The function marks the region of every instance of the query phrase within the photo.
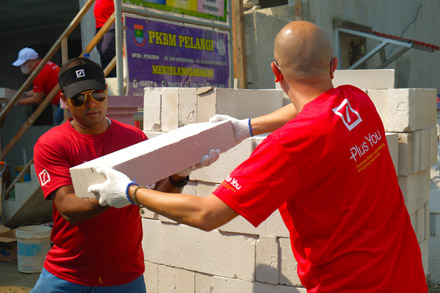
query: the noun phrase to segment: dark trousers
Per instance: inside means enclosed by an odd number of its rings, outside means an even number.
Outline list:
[[[100,55],[101,63],[103,70],[109,64],[115,55],[116,54],[115,45],[115,30],[114,23],[105,34],[98,44],[97,49]],[[107,77],[116,77],[116,66],[109,74]],[[96,28],[96,33],[98,32],[100,28],[98,28],[97,30]]]

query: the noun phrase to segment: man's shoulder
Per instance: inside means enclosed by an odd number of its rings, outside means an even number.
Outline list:
[[[111,124],[115,126],[115,128],[116,128],[121,131],[128,131],[132,132],[143,133],[143,131],[136,127],[132,125],[127,124],[113,119],[111,118],[109,118],[111,122]]]
[[[42,135],[40,137],[37,142],[38,143],[53,143],[58,141],[62,139],[63,140],[72,136],[73,135],[69,135],[70,131],[68,131],[68,126],[65,124],[69,122],[66,122],[62,124],[54,127],[50,129]]]

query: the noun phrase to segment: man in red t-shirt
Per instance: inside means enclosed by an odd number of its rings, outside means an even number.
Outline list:
[[[52,246],[46,257],[41,275],[31,293],[60,292],[145,292],[145,285],[143,277],[144,265],[142,246],[142,224],[138,206],[128,204],[126,197],[117,204],[113,203],[117,208],[109,207],[103,202],[98,203],[98,199],[85,199],[76,196],[69,170],[70,168],[148,139],[141,130],[106,117],[108,107],[107,88],[102,68],[98,64],[87,58],[74,58],[66,63],[60,71],[59,83],[63,92],[62,98],[72,116],[67,122],[51,129],[39,138],[34,148],[35,169],[45,198],[53,201],[53,228],[51,236]],[[189,174],[193,168],[189,168],[156,183],[155,189],[170,192],[180,192],[182,187],[188,182]],[[205,160],[205,166],[214,161],[218,155]],[[137,185],[134,181],[129,185]]]
[[[39,105],[42,101],[58,83],[58,74],[60,70],[60,67],[51,61],[49,60],[33,81],[33,89],[25,93],[28,97],[18,100],[17,105]],[[37,53],[34,49],[25,47],[19,51],[18,59],[12,64],[17,67],[20,67],[23,74],[27,75],[32,73],[41,61]],[[63,111],[59,107],[60,97],[60,92],[58,92],[52,100],[52,104],[58,107],[58,110],[55,116],[56,124],[60,124],[63,119]]]
[[[206,230],[215,229],[240,214],[256,227],[278,209],[290,234],[292,250],[297,262],[298,277],[309,292],[427,292],[427,285],[423,269],[420,249],[403,198],[388,148],[383,125],[374,105],[367,95],[359,89],[348,85],[333,88],[332,81],[334,71],[337,66],[337,59],[333,57],[330,41],[322,30],[311,22],[295,21],[285,26],[275,38],[274,59],[271,65],[276,80],[291,100],[291,104],[269,115],[250,120],[239,120],[222,116],[212,119],[217,120],[231,119],[238,142],[249,135],[263,133],[282,125],[264,140],[246,161],[239,165],[209,197],[164,194],[153,190],[127,187],[130,180],[124,174],[108,169],[100,171],[107,177],[105,185],[88,187],[90,191],[99,192],[102,199],[111,205],[113,200],[118,201],[111,194],[120,185],[129,198],[135,197],[140,204],[176,221]]]

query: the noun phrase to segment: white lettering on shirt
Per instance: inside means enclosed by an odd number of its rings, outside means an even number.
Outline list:
[[[358,145],[355,145],[349,149],[351,154],[350,159],[352,159],[355,161],[360,158],[368,151],[370,147],[372,147],[378,143],[382,138],[381,134],[379,130],[378,130],[372,134],[370,133],[364,137],[365,141]]]
[[[233,187],[237,190],[240,190],[241,188],[241,186],[235,178],[231,178],[229,175],[225,180],[227,182]]]

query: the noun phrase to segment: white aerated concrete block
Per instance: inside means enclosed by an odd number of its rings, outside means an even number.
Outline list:
[[[429,168],[437,162],[437,127],[431,127],[409,133],[399,133],[399,164],[398,175],[404,175],[413,174],[425,169]]]
[[[143,108],[144,114],[144,131],[162,131],[162,115],[161,117],[162,109],[162,96],[159,88],[145,88],[144,91],[144,110]]]
[[[277,210],[271,214],[265,221],[265,235],[270,235],[280,237],[290,237],[290,234],[281,216],[280,212]]]
[[[222,276],[232,278],[237,278],[248,281],[254,281],[255,277],[255,254],[256,238],[240,235],[223,235],[217,230],[206,232],[183,225],[162,224],[158,221],[143,219],[143,226],[144,240],[143,245],[145,260],[150,262],[159,263],[170,266],[202,273]]]
[[[159,292],[158,291],[158,285],[159,279],[158,274],[160,265],[153,263],[149,262],[145,262],[144,280],[145,280],[146,287],[146,291],[149,293],[161,293]]]
[[[348,84],[355,86],[361,89],[390,89],[394,88],[395,82],[394,69],[358,69],[354,70],[337,70],[334,72],[333,85],[335,87]]]
[[[254,149],[253,138],[249,138],[242,141],[242,142],[221,155],[218,160],[211,165],[207,167],[197,170],[191,173],[190,178],[192,180],[215,183],[220,183],[224,181],[228,176],[237,166],[248,158]]]
[[[147,292],[155,292],[159,293],[163,292],[174,293],[195,293],[195,274],[190,271],[163,265],[156,265],[157,274],[156,272],[155,276],[157,276],[157,280],[152,280],[153,286],[150,286],[146,281]],[[151,263],[146,262],[146,269],[147,271],[147,266]]]
[[[273,112],[283,106],[283,92],[279,90],[265,90],[261,89],[257,90],[243,89],[215,88],[200,88],[198,91],[198,122],[206,122],[210,118],[216,114],[225,114],[240,119],[258,116]]]
[[[279,238],[279,243],[281,252],[280,269],[280,284],[292,286],[300,286],[302,285],[299,279],[297,272],[297,263],[293,255],[291,245],[290,238]]]
[[[237,216],[232,220],[218,228],[219,231],[231,233],[249,234],[254,235],[264,235],[265,233],[265,227],[264,222],[262,223],[257,227],[255,227],[251,224],[244,218],[240,216]]]
[[[425,204],[417,210],[414,213],[411,217],[411,218],[414,222],[412,224],[419,244],[423,243],[423,241],[428,240],[429,236],[429,226],[430,222],[429,215],[429,205]]]
[[[176,269],[171,267],[161,265],[161,266],[158,267],[158,292],[165,292],[176,293]]]
[[[397,174],[398,170],[398,155],[399,145],[398,134],[394,133],[385,133],[389,151]]]
[[[214,278],[211,276],[203,274],[196,273],[195,276],[195,293],[211,292],[214,293]]]
[[[260,236],[257,241],[256,248],[256,281],[265,283],[274,284],[279,284],[279,252],[277,238],[272,236]]]
[[[229,222],[218,228],[221,231],[231,233],[235,233],[257,235],[267,235],[279,237],[289,237],[289,232],[282,219],[280,214],[278,209],[257,227],[255,227],[251,224],[244,218],[240,216],[235,218]]]
[[[162,131],[167,132],[183,126],[197,122],[197,88],[163,88],[161,92],[162,96],[162,107],[161,111],[162,123]]]
[[[277,285],[273,285],[256,282],[249,282],[240,280],[221,277],[214,276],[214,291],[201,291],[200,293],[204,292],[225,293],[288,293],[305,293],[308,291],[304,288],[298,288],[287,286]]]
[[[94,198],[96,195],[86,192],[89,185],[105,182],[104,176],[96,172],[95,168],[105,166],[115,169],[125,174],[130,178],[136,178],[137,182],[142,185],[149,185],[198,163],[203,155],[206,155],[210,149],[219,149],[221,153],[235,146],[235,138],[231,123],[230,121],[215,123],[200,123],[188,125],[148,140],[74,167],[70,168],[70,172],[72,179],[75,192],[79,197],[90,198]]]
[[[436,89],[406,89],[372,90],[368,90],[367,93],[375,105],[384,124],[386,132],[409,132],[432,127],[436,125]]]
[[[176,272],[176,293],[194,293],[195,291],[195,275],[193,272],[186,270],[177,269]]]
[[[414,213],[426,203],[429,201],[430,195],[430,185],[429,187],[430,176],[429,169],[411,175],[405,176],[398,176],[398,180],[405,202],[408,212],[411,216]]]

